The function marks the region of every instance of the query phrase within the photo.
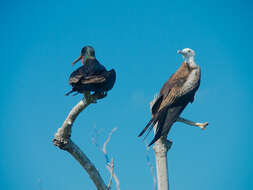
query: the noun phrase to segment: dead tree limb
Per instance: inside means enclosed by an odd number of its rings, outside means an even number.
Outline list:
[[[172,145],[172,141],[168,140],[167,139],[167,134],[166,136],[162,136],[155,144],[153,147],[153,148],[155,152],[156,165],[157,179],[158,190],[169,190],[169,183],[168,172],[167,157],[167,153],[169,149],[170,149]],[[179,122],[182,122],[189,125],[199,127],[204,130],[208,124],[208,122],[203,123],[199,123],[191,121],[187,119],[180,117],[176,120]],[[152,113],[152,107],[155,102],[157,99],[157,94],[151,102],[150,103],[150,107]],[[154,132],[155,132],[157,124],[154,127]]]
[[[107,190],[107,187],[103,180],[98,171],[94,165],[89,159],[75,143],[70,139],[66,147],[65,145],[64,151],[65,150],[71,154],[80,164],[86,171],[92,180],[93,182],[96,186],[98,190]]]
[[[112,157],[111,167],[110,165],[111,171],[111,176],[107,187],[108,189],[109,190],[111,189],[112,180],[114,175],[114,160]]]
[[[158,190],[168,190],[169,188],[169,183],[168,170],[167,157],[167,153],[169,149],[170,149],[172,145],[172,141],[167,140],[167,136],[163,136],[156,142],[153,148],[155,153],[156,164],[157,182]]]
[[[115,129],[114,127],[110,133],[109,133],[108,137],[104,143],[103,146],[102,151],[104,154],[106,161],[106,167],[109,172],[113,178],[116,184],[116,189],[119,190],[120,190],[120,183],[118,178],[114,171],[114,161],[112,157],[112,163],[109,162],[109,159],[106,148],[113,134],[117,129],[116,126]]]
[[[63,124],[57,131],[54,136],[53,142],[55,146],[59,147],[59,148],[68,152],[77,160],[86,171],[96,186],[98,190],[107,190],[107,187],[95,166],[75,143],[70,139],[72,126],[74,122],[77,117],[86,107],[92,103],[96,103],[96,99],[100,99],[106,97],[103,95],[93,95],[85,94],[85,98],[83,99],[73,107]]]
[[[157,190],[157,183],[156,176],[153,165],[149,156],[149,153],[150,147],[149,147],[147,142],[145,140],[146,150],[146,156],[147,164],[150,170],[153,180],[153,184],[154,190]]]
[[[115,173],[114,169],[115,165],[114,162],[114,157],[110,163],[110,159],[107,152],[107,146],[110,141],[113,134],[117,129],[117,127],[113,128],[109,134],[102,147],[102,149],[100,146],[98,142],[97,143],[97,139],[99,135],[99,133],[95,126],[94,128],[95,132],[95,134],[92,138],[92,141],[95,146],[100,150],[101,150],[104,155],[106,163],[106,168],[111,176],[108,185],[108,189],[112,188],[111,187],[112,180],[113,178],[116,184],[116,189],[119,190],[120,190],[120,183],[118,178],[116,174]]]
[[[189,120],[181,117],[180,116],[177,120],[177,122],[182,122],[188,125],[199,127],[203,130],[205,130],[209,123],[208,122],[200,123],[192,121]]]
[[[172,144],[172,142],[168,140],[167,139],[167,134],[166,136],[162,136],[159,140],[158,139],[153,147],[155,154],[156,164],[157,182],[158,190],[168,190],[169,188],[168,168],[167,161],[167,153],[170,148],[171,148]],[[153,100],[150,103],[150,109],[151,109],[157,98],[157,96],[155,96]],[[154,127],[154,132],[156,131],[157,123]],[[152,110],[151,111],[152,113]]]

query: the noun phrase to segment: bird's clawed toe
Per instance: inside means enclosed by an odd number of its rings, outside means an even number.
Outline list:
[[[91,95],[94,97],[96,97],[96,99],[102,99],[106,97],[107,96],[107,92],[95,92],[95,93]]]
[[[205,130],[209,123],[207,122],[204,123],[199,126],[202,130]]]

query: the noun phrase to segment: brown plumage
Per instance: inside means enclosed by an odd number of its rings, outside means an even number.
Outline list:
[[[175,72],[163,86],[158,97],[152,107],[152,118],[146,126],[138,136],[142,136],[145,131],[149,128],[149,132],[158,121],[158,124],[156,130],[154,139],[152,141],[149,146],[158,140],[162,135],[167,135],[171,127],[180,115],[189,102],[193,103],[195,93],[199,87],[200,83],[200,67],[195,64],[194,59],[193,62],[187,63],[188,62],[183,62],[179,69]]]

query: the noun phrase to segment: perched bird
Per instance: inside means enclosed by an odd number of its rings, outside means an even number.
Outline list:
[[[82,93],[86,95],[90,95],[90,92],[94,92],[94,94],[99,95],[106,96],[108,91],[112,89],[114,85],[116,78],[116,73],[114,69],[107,71],[105,67],[99,63],[95,56],[95,50],[90,46],[86,46],[82,48],[81,52],[81,56],[75,60],[72,64],[73,65],[82,59],[82,63],[83,65],[73,72],[70,76],[69,80],[69,84],[72,85],[72,90],[65,95],[67,95],[71,94],[73,92]]]
[[[160,137],[168,134],[172,125],[178,118],[189,102],[193,103],[195,94],[199,87],[200,83],[200,79],[201,75],[200,68],[194,61],[195,52],[191,48],[186,48],[182,50],[178,50],[178,54],[182,54],[184,61],[177,71],[175,72],[163,86],[158,97],[155,101],[151,109],[152,113],[152,117],[146,126],[139,135],[139,137],[142,136],[145,131],[149,128],[149,133],[156,123],[158,123],[156,129],[154,138],[149,145],[150,146],[157,141]]]

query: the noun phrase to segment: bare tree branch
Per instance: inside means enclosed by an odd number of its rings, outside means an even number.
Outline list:
[[[111,188],[112,181],[114,173],[114,161],[112,157],[111,168],[111,175],[107,188],[108,186],[108,190],[112,189]]]
[[[209,123],[207,122],[202,123],[194,122],[184,118],[180,117],[177,119],[177,122],[182,122],[189,125],[199,127],[203,130],[205,130]]]
[[[172,142],[167,140],[167,134],[166,136],[162,136],[159,140],[158,139],[153,147],[155,154],[156,164],[157,182],[158,190],[168,190],[169,188],[168,168],[167,161],[167,153],[170,148],[171,148],[172,144]],[[152,109],[153,104],[154,104],[158,97],[159,96],[155,95],[153,100],[150,103],[150,109]],[[156,131],[157,123],[154,127],[154,132]]]
[[[172,145],[172,141],[167,140],[167,136],[163,136],[157,141],[153,147],[155,154],[156,164],[157,182],[158,186],[158,190],[168,190],[169,188],[168,168],[167,159],[167,153],[169,149],[170,149]]]
[[[70,139],[72,126],[74,122],[77,117],[86,107],[92,103],[96,103],[96,99],[100,99],[105,97],[105,95],[90,95],[86,93],[85,98],[80,101],[77,105],[73,107],[63,124],[57,131],[54,136],[53,142],[55,146],[58,146],[59,148],[68,152],[77,160],[86,171],[96,186],[98,190],[107,190],[107,187],[95,166],[75,143]]]
[[[81,165],[86,171],[92,180],[93,182],[96,186],[98,190],[106,190],[107,188],[107,187],[103,180],[98,171],[94,165],[89,159],[75,143],[70,139],[69,138],[69,142],[64,148],[64,150],[68,151]]]
[[[149,147],[147,142],[145,140],[146,150],[146,158],[148,166],[150,170],[151,174],[153,178],[153,180],[154,190],[158,189],[157,188],[156,173],[155,175],[154,167],[151,161],[150,160],[149,153],[150,147]]]
[[[103,146],[102,151],[104,154],[106,161],[106,163],[109,163],[109,159],[106,149],[106,147],[109,142],[111,138],[113,133],[117,130],[116,126],[115,129],[114,127],[110,133],[109,133],[108,137],[104,143]]]
[[[113,134],[117,129],[116,126],[115,129],[114,127],[110,133],[109,133],[108,137],[104,143],[103,146],[102,151],[104,154],[106,162],[106,167],[109,172],[113,178],[116,184],[116,189],[119,190],[120,190],[120,184],[119,180],[114,171],[113,166],[114,168],[114,163],[112,164],[110,164],[109,159],[109,157],[107,153],[106,147],[110,140]]]
[[[167,153],[169,149],[170,149],[172,145],[172,141],[168,140],[167,139],[167,134],[166,136],[162,136],[155,144],[153,147],[154,151],[155,151],[156,165],[157,176],[158,190],[168,190],[169,188],[168,168],[167,161]],[[191,121],[187,119],[180,117],[176,120],[179,122],[182,122],[189,125],[199,127],[204,130],[208,124],[208,122],[203,123],[199,123]],[[150,107],[152,113],[152,107],[158,97],[158,95],[155,95],[153,100],[150,103]],[[157,123],[154,127],[154,132],[156,131]]]
[[[91,95],[85,94],[85,98],[84,98],[74,107],[72,109],[67,117],[64,122],[62,126],[57,131],[54,136],[54,137],[53,141],[55,145],[61,148],[63,146],[68,143],[68,141],[71,135],[71,132],[72,126],[74,122],[77,117],[86,107],[92,103],[96,103],[97,99],[101,99],[105,97],[106,96],[100,95]]]
[[[113,178],[116,184],[116,189],[119,190],[120,190],[120,184],[119,180],[114,171],[114,165],[115,167],[114,160],[112,157],[113,163],[110,163],[108,154],[106,149],[107,145],[111,139],[111,138],[113,134],[117,129],[116,127],[112,129],[104,143],[101,149],[100,146],[98,142],[97,143],[98,136],[99,138],[100,133],[94,125],[94,131],[95,133],[93,137],[92,136],[92,141],[95,146],[100,150],[103,152],[105,158],[106,164],[106,168],[110,174],[111,178]]]
[[[107,163],[106,167],[109,172],[113,177],[114,180],[116,184],[116,189],[119,190],[120,190],[120,183],[118,178],[114,171],[114,169],[112,169],[112,168],[109,163],[109,166]],[[113,166],[114,168],[114,163]]]

